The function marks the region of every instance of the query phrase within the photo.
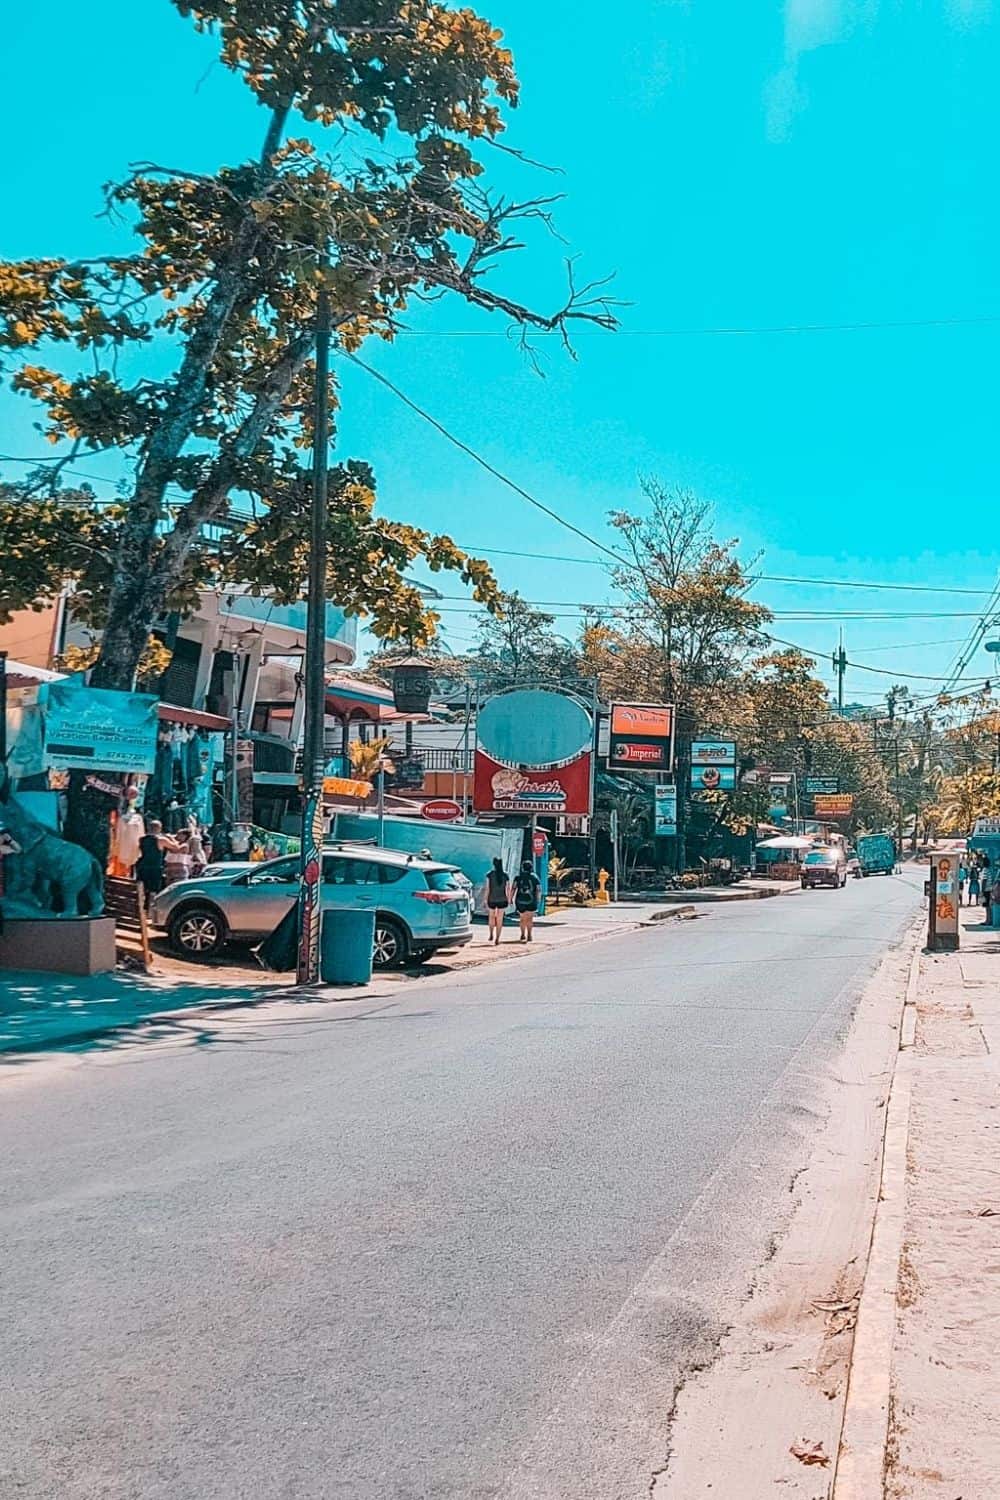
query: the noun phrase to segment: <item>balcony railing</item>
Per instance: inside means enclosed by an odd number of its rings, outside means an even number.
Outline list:
[[[412,752],[412,758],[421,762],[425,771],[456,771],[472,771],[473,753],[471,746],[467,751],[462,748],[426,747],[415,745]],[[342,739],[339,733],[326,738],[324,748],[328,759],[339,759],[342,754]],[[390,757],[401,759],[407,754],[402,744],[393,744],[389,751]]]

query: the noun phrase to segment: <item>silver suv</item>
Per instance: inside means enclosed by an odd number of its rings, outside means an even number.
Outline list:
[[[326,846],[323,853],[322,908],[373,909],[375,914],[374,967],[385,969],[422,961],[437,950],[457,948],[472,940],[471,907],[466,881],[455,867],[396,851],[364,846]],[[299,856],[288,856],[254,864],[214,865],[200,877],[178,881],[161,892],[151,904],[150,923],[166,931],[173,949],[186,958],[207,959],[216,955],[229,943],[258,944],[273,931],[298,898]]]

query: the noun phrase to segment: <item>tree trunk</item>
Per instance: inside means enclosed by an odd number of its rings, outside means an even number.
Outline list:
[[[72,770],[70,776],[67,797],[67,814],[63,831],[66,839],[86,849],[96,857],[103,872],[106,868],[110,851],[110,814],[112,805],[107,794],[85,785],[87,773],[82,770]],[[119,779],[114,773],[102,772],[102,779],[114,781]]]

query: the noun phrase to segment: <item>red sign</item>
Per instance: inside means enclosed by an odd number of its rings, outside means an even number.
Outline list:
[[[456,801],[449,799],[433,799],[425,802],[421,809],[423,817],[431,821],[444,823],[454,821],[462,816],[462,808]]]
[[[474,763],[473,805],[476,812],[563,815],[589,815],[591,811],[591,780],[592,756],[589,750],[561,767],[523,770],[505,765],[477,748]]]
[[[544,856],[547,846],[547,839],[546,835],[543,831],[539,830],[533,834],[533,852],[536,857],[540,857]]]
[[[656,743],[637,743],[618,740],[615,745],[614,754],[616,764],[631,765],[639,765],[659,767],[663,759],[663,753],[660,745]]]

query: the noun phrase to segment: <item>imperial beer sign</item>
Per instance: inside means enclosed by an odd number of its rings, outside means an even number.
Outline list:
[[[621,769],[644,770],[668,772],[673,769],[674,753],[674,705],[614,704],[611,710],[608,770]]]

